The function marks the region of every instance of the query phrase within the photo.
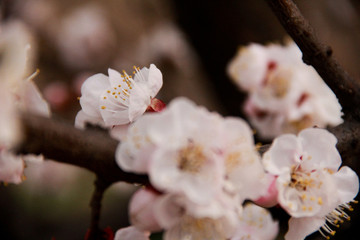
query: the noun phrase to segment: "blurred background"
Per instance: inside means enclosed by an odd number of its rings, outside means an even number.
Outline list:
[[[243,116],[240,106],[245,96],[231,82],[226,74],[226,66],[239,47],[253,42],[266,43],[283,41],[286,34],[263,0],[101,0],[1,0],[0,24],[12,21],[21,21],[28,29],[34,40],[33,45],[36,55],[34,64],[41,72],[35,80],[51,107],[53,117],[65,119],[72,124],[80,106],[77,99],[80,95],[81,84],[88,77],[96,73],[107,73],[108,68],[132,72],[132,66],[148,66],[153,62],[163,72],[164,85],[158,97],[166,103],[177,96],[186,96],[201,105],[225,115]],[[19,185],[0,186],[0,239],[83,239],[90,221],[90,211],[89,204],[93,187],[94,176],[85,170],[70,166],[49,161],[44,164],[33,164],[28,166],[25,173],[27,180]],[[358,0],[316,0],[314,1],[296,1],[303,13],[309,20],[316,30],[320,39],[333,48],[335,57],[355,79],[360,79],[360,4]],[[127,203],[136,186],[120,183],[114,185],[106,192],[103,207],[101,227],[109,226],[114,230],[128,225],[127,210]],[[341,227],[334,239],[356,239],[356,228],[360,227],[359,208],[355,206],[355,212],[351,215],[353,220]],[[277,208],[272,209],[275,218],[287,219],[286,214]],[[345,163],[354,169],[360,176],[359,163]],[[320,234],[314,234],[307,239],[321,239]],[[281,231],[286,232],[285,224]]]

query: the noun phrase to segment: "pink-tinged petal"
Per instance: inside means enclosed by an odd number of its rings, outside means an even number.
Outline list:
[[[154,205],[154,214],[159,224],[162,228],[167,229],[174,227],[175,225],[179,223],[185,212],[185,211],[179,200],[181,200],[179,196],[171,194],[163,194],[163,195],[159,197],[157,202]]]
[[[338,194],[339,192],[340,203],[346,203],[351,201],[355,198],[359,191],[359,179],[356,173],[350,168],[346,166],[345,167],[341,167],[339,171],[333,175],[336,180],[335,180],[338,187],[337,188]]]
[[[145,188],[145,189],[141,188],[133,195],[130,201],[129,208],[129,212],[131,224],[140,230],[154,232],[160,231],[162,229],[159,224],[155,217],[154,204],[159,201],[160,195],[149,189]]]
[[[6,182],[7,183],[11,183],[18,184],[22,182],[23,178],[22,179],[24,168],[24,164],[23,160],[19,157],[11,153],[4,149],[0,151],[0,181]]]
[[[342,161],[339,153],[336,147],[337,140],[335,136],[328,131],[324,129],[314,128],[309,128],[304,130],[299,133],[298,138],[303,148],[304,153],[307,155],[303,162],[301,166],[305,169],[310,171],[314,169],[327,168],[333,171],[337,171]]]
[[[263,156],[263,164],[266,170],[270,173],[274,175],[279,175],[284,172],[289,172],[289,169],[294,165],[299,163],[296,157],[300,151],[301,147],[296,136],[291,134],[284,134],[274,140],[270,148]]]
[[[80,129],[85,129],[87,123],[93,124],[94,125],[98,125],[102,127],[105,127],[105,124],[102,118],[100,117],[96,117],[87,115],[83,110],[80,110],[77,114],[75,118],[75,127],[79,128]]]
[[[146,111],[149,112],[159,112],[165,109],[166,105],[164,102],[156,98],[152,98],[151,101],[151,102]]]
[[[81,88],[81,91],[82,95],[80,98],[80,104],[82,108],[82,109],[87,115],[95,117],[101,117],[99,103],[100,97],[103,92],[107,89],[110,88],[110,85],[108,77],[103,74],[97,74],[90,77],[86,80],[85,81]]]
[[[277,203],[278,205],[278,198],[277,200],[278,195],[278,191],[276,185],[276,178],[274,175],[268,174],[267,175],[267,180],[269,184],[267,190],[266,194],[262,196],[253,202],[262,207],[266,207],[267,208],[275,206]]]
[[[115,236],[114,240],[150,240],[150,232],[146,232],[139,230],[136,228],[132,226],[130,226],[128,227],[119,229],[116,233]]]
[[[301,240],[305,239],[305,237],[314,232],[315,232],[320,229],[321,226],[325,224],[325,218],[310,217],[296,218],[292,217],[289,221],[289,229],[285,236],[285,240]]]

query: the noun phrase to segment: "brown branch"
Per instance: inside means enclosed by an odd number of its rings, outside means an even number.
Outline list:
[[[115,162],[115,153],[118,142],[110,137],[106,132],[95,130],[90,130],[84,131],[77,129],[72,125],[63,121],[36,116],[27,113],[22,115],[22,119],[24,137],[21,143],[15,151],[23,154],[31,153],[38,154],[43,154],[48,159],[52,159],[59,162],[66,163],[85,168],[93,172],[105,182],[110,184],[115,182],[122,181],[132,183],[147,184],[148,180],[147,176],[128,173],[121,170]]]
[[[21,143],[17,149],[17,153],[28,154],[26,153],[42,154],[47,158],[52,159],[59,162],[66,163],[85,168],[95,173],[98,178],[102,180],[104,184],[109,184],[120,181],[131,183],[136,183],[145,185],[149,183],[148,177],[144,175],[140,175],[124,172],[117,165],[115,161],[115,153],[118,142],[110,137],[107,133],[97,130],[89,130],[83,131],[75,128],[70,124],[57,120],[27,114],[22,116],[22,120],[24,133],[24,137]],[[343,159],[345,165],[349,165],[358,170],[357,158],[360,154],[360,123],[356,121],[348,121],[343,124],[329,129],[337,137],[338,141],[337,147]],[[264,152],[268,149],[269,145],[264,145],[259,150],[260,154]]]
[[[303,59],[305,63],[312,65],[338,98],[346,118],[353,117],[360,121],[360,84],[353,79],[349,75],[338,63],[332,56],[332,52],[331,48],[322,44],[318,39],[309,23],[302,15],[295,3],[291,0],[266,0],[266,1],[273,11],[287,32],[295,41],[303,53]]]

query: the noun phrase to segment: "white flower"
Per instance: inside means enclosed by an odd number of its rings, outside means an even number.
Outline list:
[[[287,134],[281,136],[275,139],[270,149],[264,154],[263,161],[266,170],[277,176],[276,184],[278,191],[278,202],[292,217],[289,223],[289,231],[285,238],[293,240],[300,239],[322,227],[326,234],[335,234],[325,221],[335,225],[348,215],[342,209],[351,207],[347,204],[357,195],[359,188],[359,181],[356,173],[346,166],[339,169],[341,162],[341,158],[335,146],[337,141],[335,137],[326,130],[314,128],[301,131],[298,136]]]
[[[296,44],[292,42],[285,46],[276,45],[262,46],[257,44],[253,44],[246,48],[241,49],[238,55],[231,63],[228,70],[231,77],[241,89],[248,91],[249,95],[244,108],[245,112],[249,117],[251,122],[258,130],[261,137],[270,139],[284,133],[296,133],[305,128],[314,126],[325,127],[328,125],[334,126],[342,123],[341,114],[341,108],[334,94],[327,86],[313,68],[303,63],[301,59],[301,53]]]
[[[119,229],[116,233],[114,239],[115,240],[150,240],[149,235],[150,237],[150,232],[143,232],[132,226],[130,226],[128,227]]]
[[[117,163],[125,171],[148,174],[153,187],[170,198],[180,206],[185,214],[197,219],[204,218],[216,219],[221,218],[234,219],[241,210],[241,203],[246,199],[256,199],[266,193],[267,187],[265,173],[255,148],[251,131],[245,121],[235,118],[223,118],[219,115],[208,111],[183,98],[179,98],[172,101],[168,107],[161,113],[146,115],[130,126],[126,137],[118,147],[116,154]],[[163,217],[159,217],[160,222]]]
[[[244,206],[243,211],[242,216],[241,216],[239,225],[237,227],[236,232],[230,240],[274,240],[278,233],[279,229],[278,222],[273,220],[269,211],[256,205],[251,203],[248,203]]]
[[[0,147],[8,147],[13,145],[20,139],[20,125],[17,114],[18,110],[24,111],[28,111],[48,116],[49,114],[49,108],[46,102],[42,97],[32,80],[35,74],[28,76],[33,63],[34,52],[30,45],[33,45],[31,33],[20,22],[12,21],[8,23],[0,26],[1,35],[0,36],[0,96],[1,107],[0,112]]]
[[[104,126],[109,127],[126,124],[137,120],[147,109],[152,103],[152,101],[162,86],[162,75],[159,69],[152,63],[149,69],[145,67],[141,69],[135,68],[135,77],[129,76],[124,70],[123,74],[111,69],[108,70],[109,76],[98,74],[92,76],[85,81],[81,89],[82,95],[80,99],[82,110],[78,114],[75,125],[79,127],[84,127],[84,122],[98,123]]]
[[[13,183],[18,184],[22,182],[23,180],[24,163],[21,157],[17,157],[17,156],[9,152],[5,149],[1,149],[0,152],[0,181],[7,183]]]
[[[227,222],[227,219],[219,218],[221,219],[203,218],[196,218],[186,215],[181,218],[180,222],[173,227],[166,231],[164,235],[164,240],[183,240],[194,239],[221,240],[225,240],[229,239],[232,235],[234,230],[234,226]]]

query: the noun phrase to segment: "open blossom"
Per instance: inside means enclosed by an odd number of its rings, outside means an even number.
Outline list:
[[[108,70],[109,77],[102,74],[97,74],[90,77],[85,81],[81,89],[82,96],[80,98],[80,102],[82,109],[78,114],[76,118],[75,125],[80,128],[84,127],[85,122],[95,123],[107,127],[127,124],[137,120],[146,111],[148,107],[157,107],[160,103],[154,98],[160,89],[163,83],[161,71],[152,63],[149,69],[145,67],[141,69],[135,67],[134,77],[128,75],[125,71],[121,74],[113,69]]]
[[[278,202],[292,217],[289,222],[289,230],[285,238],[291,240],[303,239],[309,234],[319,229],[324,236],[336,234],[325,221],[336,227],[341,222],[349,216],[343,210],[351,208],[349,204],[357,194],[359,189],[359,179],[355,172],[348,167],[343,167],[339,168],[341,164],[341,158],[335,146],[337,141],[334,135],[323,129],[311,128],[300,132],[298,136],[290,134],[285,134],[275,139],[271,147],[263,156],[263,161],[265,168],[268,172],[277,176],[276,183],[278,191]]]
[[[130,214],[133,224],[144,230],[159,226],[166,230],[165,239],[185,239],[191,235],[196,239],[228,239],[235,230],[241,211],[241,204],[246,199],[256,199],[265,194],[267,189],[266,176],[258,154],[255,149],[252,133],[245,121],[237,118],[224,118],[217,114],[208,112],[205,108],[197,106],[189,100],[183,98],[179,98],[172,101],[164,111],[156,114],[145,115],[130,126],[126,137],[118,147],[116,154],[117,163],[125,171],[140,173],[149,175],[151,185],[158,193],[141,190],[132,199]],[[152,203],[144,206],[142,199],[139,200],[139,195],[145,195]]]
[[[210,202],[224,186],[235,189],[239,192],[251,185],[257,183],[265,175],[256,152],[250,129],[243,120],[234,118],[222,118],[219,114],[209,112],[204,108],[196,106],[188,100],[180,98],[173,101],[167,109],[158,114],[145,116],[130,127],[127,137],[119,146],[116,155],[119,166],[124,170],[140,173],[148,173],[153,186],[161,191],[175,192],[184,194],[192,201],[198,203]],[[244,198],[251,197],[251,189],[243,190]],[[249,191],[250,196],[246,196]]]
[[[291,42],[284,46],[274,45],[264,46],[257,44],[252,44],[247,47],[241,48],[238,54],[232,61],[229,66],[228,71],[231,77],[238,86],[249,93],[248,98],[245,103],[244,110],[251,122],[258,131],[261,137],[271,139],[283,133],[296,133],[305,128],[314,126],[325,127],[328,125],[334,126],[342,123],[341,114],[341,108],[334,94],[323,81],[314,69],[302,62],[302,55],[295,43]]]
[[[246,203],[243,209],[243,212],[240,219],[240,223],[237,227],[236,232],[230,240],[274,240],[278,233],[279,229],[278,222],[273,220],[269,211],[256,205],[251,203]]]

